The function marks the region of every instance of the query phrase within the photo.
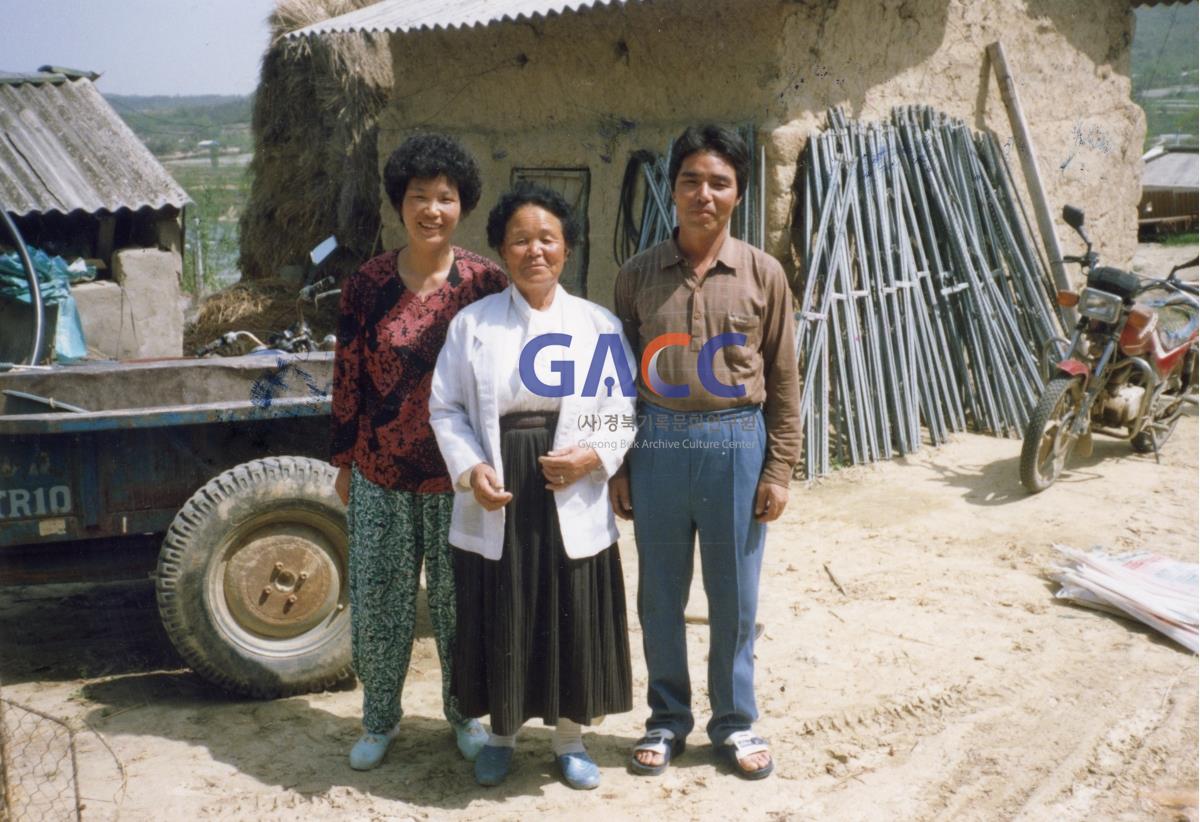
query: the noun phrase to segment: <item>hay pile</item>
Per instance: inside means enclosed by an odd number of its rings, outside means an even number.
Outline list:
[[[283,331],[301,318],[295,282],[278,279],[265,279],[251,282],[241,282],[213,294],[200,305],[193,320],[189,322],[185,330],[183,347],[185,354],[190,355],[199,348],[229,331],[248,331],[265,342],[270,335]],[[309,304],[303,305],[303,317],[312,328],[317,340],[336,329],[338,299],[333,297],[322,300],[317,311]]]
[[[388,35],[337,34],[288,41],[283,35],[301,27],[370,5],[376,0],[278,0],[269,21],[273,40],[263,58],[252,121],[255,142],[250,199],[240,221],[240,268],[244,279],[276,278],[284,265],[305,263],[309,249],[331,234],[336,234],[341,248],[323,267],[323,273],[347,273],[372,254],[379,232],[380,183],[377,154],[377,120],[393,85]]]

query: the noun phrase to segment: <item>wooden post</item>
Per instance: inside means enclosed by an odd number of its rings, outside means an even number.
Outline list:
[[[1002,43],[996,40],[986,48],[993,67],[1007,112],[1027,186],[1055,283],[1059,290],[1073,290],[1072,283],[1066,272],[1062,258],[1062,252],[1041,179],[1036,156],[1023,112],[1016,85],[1008,66]],[[1069,328],[1075,324],[1076,318],[1074,308],[1059,307]]]
[[[201,230],[201,222],[198,214],[194,219],[195,230],[193,243],[194,257],[194,292],[197,303],[204,297],[204,268],[203,249],[204,235]]]
[[[98,229],[94,252],[95,257],[102,260],[112,270],[112,255],[114,248],[116,216],[109,214],[98,218]]]

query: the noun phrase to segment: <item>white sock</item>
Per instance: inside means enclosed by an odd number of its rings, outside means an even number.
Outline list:
[[[516,734],[506,736],[490,733],[489,738],[486,744],[493,747],[500,747],[515,748],[516,738]]]
[[[581,726],[571,720],[560,717],[552,735],[552,744],[555,755],[560,756],[569,753],[587,753],[581,738]]]

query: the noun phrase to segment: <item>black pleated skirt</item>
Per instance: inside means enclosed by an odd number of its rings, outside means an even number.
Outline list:
[[[624,588],[617,544],[592,557],[573,560],[564,551],[553,493],[547,490],[537,459],[551,449],[556,416],[515,413],[501,418],[501,445],[505,488],[514,495],[507,507],[503,554],[497,562],[463,550],[454,550],[457,599],[457,627],[452,688],[464,716],[490,715],[493,733],[512,735],[529,719],[540,718],[548,725],[555,725],[561,716],[585,725],[596,717],[632,710],[632,689]]]

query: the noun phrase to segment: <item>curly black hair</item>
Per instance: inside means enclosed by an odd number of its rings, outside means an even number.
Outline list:
[[[457,187],[463,216],[469,213],[478,205],[482,188],[479,166],[473,156],[455,139],[443,134],[430,133],[411,136],[388,156],[383,175],[385,191],[391,203],[399,213],[409,182],[414,179],[431,179],[443,175]]]
[[[501,196],[489,214],[487,224],[487,238],[489,246],[498,251],[503,243],[508,223],[516,212],[525,205],[537,205],[558,218],[562,226],[564,240],[568,250],[574,248],[581,236],[582,228],[573,210],[562,195],[544,186],[523,180]]]
[[[683,162],[689,156],[697,152],[706,151],[714,153],[725,159],[735,170],[738,193],[739,198],[743,195],[747,186],[750,169],[750,159],[748,147],[743,139],[735,130],[722,126],[708,124],[697,126],[690,126],[684,130],[672,145],[669,161],[668,173],[673,191]]]

